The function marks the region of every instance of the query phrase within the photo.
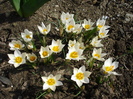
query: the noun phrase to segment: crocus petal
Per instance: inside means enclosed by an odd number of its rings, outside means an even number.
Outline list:
[[[43,31],[42,27],[38,26],[37,26],[40,32],[43,33]]]
[[[48,81],[47,80],[47,77],[41,77],[44,82]]]
[[[51,90],[55,91],[56,90],[56,86],[49,86]]]
[[[10,64],[14,64],[14,61],[13,60],[9,60],[8,63]]]
[[[77,74],[78,70],[79,69],[75,68],[74,69],[73,71],[74,75]]]
[[[89,83],[89,79],[86,77],[81,81],[84,83]]]
[[[123,74],[119,74],[116,72],[110,72],[110,74],[117,75],[121,75]]]
[[[14,56],[17,57],[17,56],[21,56],[21,52],[19,50],[15,50],[14,52]]]
[[[14,59],[15,58],[13,54],[7,54],[10,59]]]
[[[20,64],[15,63],[14,66],[16,68],[20,66]]]
[[[85,77],[89,77],[91,74],[91,72],[87,71],[85,71],[84,74]]]
[[[81,87],[83,83],[81,81],[77,80],[76,82],[79,87]]]
[[[104,63],[105,66],[111,66],[112,64],[112,62],[113,58],[108,58]]]
[[[60,86],[64,84],[60,81],[57,81],[56,86]]]
[[[56,80],[59,80],[61,78],[61,74],[59,74],[55,76]]]
[[[43,90],[45,90],[49,88],[49,87],[45,82],[43,85]]]
[[[79,72],[85,72],[85,66],[83,66],[79,68]]]
[[[76,81],[76,79],[74,75],[72,75],[71,78],[71,80]]]
[[[48,79],[51,78],[53,78],[53,75],[51,73],[48,77]]]
[[[118,66],[119,62],[114,62],[113,61],[112,65],[112,67],[113,65],[115,70]]]

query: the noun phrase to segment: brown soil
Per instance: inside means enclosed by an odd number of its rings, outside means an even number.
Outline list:
[[[91,18],[94,22],[98,19],[105,15],[109,17],[106,24],[111,26],[109,33],[110,36],[106,39],[105,46],[105,51],[110,54],[107,56],[118,58],[119,63],[119,67],[116,71],[122,74],[122,76],[111,76],[110,80],[101,84],[96,82],[94,78],[100,75],[94,72],[90,78],[90,83],[84,85],[84,89],[79,95],[75,95],[80,91],[74,87],[72,82],[63,79],[64,86],[59,87],[54,93],[50,93],[39,98],[42,99],[126,99],[133,98],[133,58],[132,54],[128,54],[128,52],[133,46],[133,1],[131,0],[52,0],[44,5],[32,16],[28,18],[23,18],[19,17],[10,4],[7,0],[0,0],[0,35],[1,33],[0,40],[0,77],[4,77],[4,81],[0,81],[0,99],[34,99],[43,93],[42,86],[43,85],[42,81],[41,76],[44,76],[47,72],[47,74],[51,73],[62,73],[64,78],[70,78],[69,70],[65,70],[68,71],[64,73],[64,69],[62,68],[57,71],[57,68],[62,66],[64,64],[55,64],[55,67],[45,67],[41,66],[36,69],[27,69],[25,65],[23,69],[19,68],[14,68],[14,65],[8,64],[8,60],[7,54],[12,52],[9,49],[8,43],[17,36],[25,29],[36,32],[37,30],[37,25],[40,25],[42,21],[47,24],[47,20],[55,22],[57,18],[58,20],[62,12],[69,12],[75,14],[76,18],[80,20]],[[52,32],[50,36],[56,35],[56,32]],[[79,67],[83,64],[79,63],[75,67]],[[8,78],[9,79],[5,79],[5,77]],[[69,68],[73,67],[75,66],[72,66]],[[13,87],[10,86],[13,85]]]

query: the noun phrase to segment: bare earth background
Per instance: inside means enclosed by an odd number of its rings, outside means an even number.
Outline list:
[[[32,16],[28,18],[20,18],[7,0],[0,0],[0,77],[5,77],[9,79],[11,83],[5,83],[0,80],[0,99],[34,99],[44,92],[42,89],[43,84],[40,76],[46,74],[40,69],[18,69],[14,68],[14,66],[7,63],[9,59],[8,60],[7,54],[12,53],[9,49],[8,43],[18,35],[26,29],[35,32],[37,31],[37,25],[40,25],[42,21],[47,24],[47,20],[54,22],[59,19],[62,12],[69,12],[75,14],[76,18],[80,20],[91,18],[94,23],[98,19],[105,15],[109,17],[106,23],[107,25],[111,26],[109,33],[110,36],[106,39],[105,46],[104,50],[112,57],[118,58],[120,59],[116,60],[120,62],[119,67],[116,71],[122,74],[122,76],[111,76],[111,81],[103,84],[97,84],[94,80],[93,82],[93,77],[97,76],[96,72],[92,74],[92,78],[90,78],[90,83],[85,85],[85,88],[83,92],[77,96],[74,95],[79,92],[70,83],[64,82],[64,86],[57,88],[56,93],[46,95],[40,98],[43,99],[128,99],[133,98],[133,54],[127,54],[131,47],[133,49],[133,1],[131,0],[52,0],[43,6]],[[59,71],[57,71],[51,67],[45,67],[46,72],[59,72],[67,76],[67,73],[63,73],[63,69]],[[51,32],[51,36],[59,34],[56,32]],[[78,67],[82,65],[79,62]],[[10,87],[12,83],[13,86],[14,87]],[[61,63],[57,65],[62,65]],[[38,67],[41,68],[43,67]]]

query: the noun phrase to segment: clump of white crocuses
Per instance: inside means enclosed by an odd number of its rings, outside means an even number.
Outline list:
[[[51,44],[47,43],[47,38],[49,42],[49,40],[47,34],[50,33],[51,29],[51,23],[46,26],[45,26],[43,22],[42,21],[41,26],[37,26],[40,33],[36,34],[38,38],[39,39],[35,40],[33,32],[26,29],[21,34],[21,38],[17,40],[13,40],[9,43],[10,49],[14,51],[14,54],[8,54],[9,59],[10,57],[9,63],[14,65],[15,69],[16,68],[23,64],[29,63],[32,65],[36,66],[36,63],[39,64],[40,60],[47,60],[45,65],[52,65],[52,64],[55,60],[56,59],[52,58],[53,54],[64,58],[66,59],[63,59],[64,63],[67,62],[71,62],[71,60],[78,61],[83,61],[83,65],[79,69],[74,67],[73,71],[73,75],[71,76],[71,80],[75,81],[79,88],[80,87],[85,83],[85,84],[89,83],[89,78],[92,72],[86,71],[86,63],[88,60],[91,65],[89,65],[89,69],[95,64],[94,60],[101,61],[99,62],[104,62],[102,69],[105,73],[109,75],[113,74],[116,75],[120,75],[117,73],[113,71],[118,67],[118,62],[114,61],[115,62],[112,62],[113,58],[109,58],[106,60],[104,56],[108,54],[103,52],[104,45],[101,43],[103,39],[109,36],[108,34],[110,26],[105,25],[105,24],[107,17],[103,16],[101,20],[100,17],[96,22],[96,26],[94,26],[95,24],[90,20],[92,19],[85,19],[81,21],[77,22],[76,22],[74,18],[74,14],[73,14],[62,12],[60,19],[62,21],[58,21],[60,22],[59,27],[56,27],[57,32],[61,32],[59,36],[61,36],[60,37],[56,39],[55,37],[51,40]],[[57,86],[60,86],[64,84],[58,79],[62,78],[60,74],[53,76],[51,73],[48,77],[44,76],[41,77],[44,83],[43,86],[43,90],[52,89],[50,90],[55,91]],[[76,61],[74,64],[72,62],[71,64],[75,65]],[[84,55],[84,53],[88,54],[89,55]],[[23,51],[22,53],[19,51]],[[39,46],[40,43],[40,48]]]

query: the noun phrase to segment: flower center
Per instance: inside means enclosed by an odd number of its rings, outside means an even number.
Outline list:
[[[98,28],[102,28],[104,26],[102,25],[98,25]]]
[[[71,53],[70,52],[70,57],[73,58],[77,58],[78,57],[78,53],[75,51]]]
[[[28,39],[31,39],[30,35],[26,35],[27,40]]]
[[[56,83],[55,79],[51,78],[49,80],[48,78],[47,84],[50,85],[54,85]]]
[[[22,61],[22,57],[16,57],[15,60],[16,63],[21,63]]]
[[[48,56],[48,52],[47,51],[43,51],[42,54],[44,57]]]
[[[108,66],[104,68],[106,69],[105,70],[108,72],[112,71],[114,68],[114,66]]]
[[[59,46],[54,46],[52,49],[53,51],[58,52],[59,50]]]
[[[100,55],[98,54],[94,54],[94,56],[100,58]]]
[[[69,45],[72,47],[75,45],[73,44]]]
[[[90,25],[85,25],[85,29],[90,29]]]
[[[66,21],[67,20],[70,18],[66,17]]]
[[[76,79],[81,80],[84,78],[84,74],[80,72],[76,74]]]
[[[83,49],[85,48],[80,46],[79,49]]]
[[[47,32],[47,29],[43,29],[43,32]]]
[[[35,61],[36,57],[35,56],[31,56],[30,59],[30,61]]]
[[[72,29],[74,26],[73,25],[69,25],[68,28],[68,30]]]
[[[101,36],[104,36],[106,34],[104,33],[100,33]]]
[[[14,47],[17,48],[21,48],[21,45],[19,44],[14,44]]]

